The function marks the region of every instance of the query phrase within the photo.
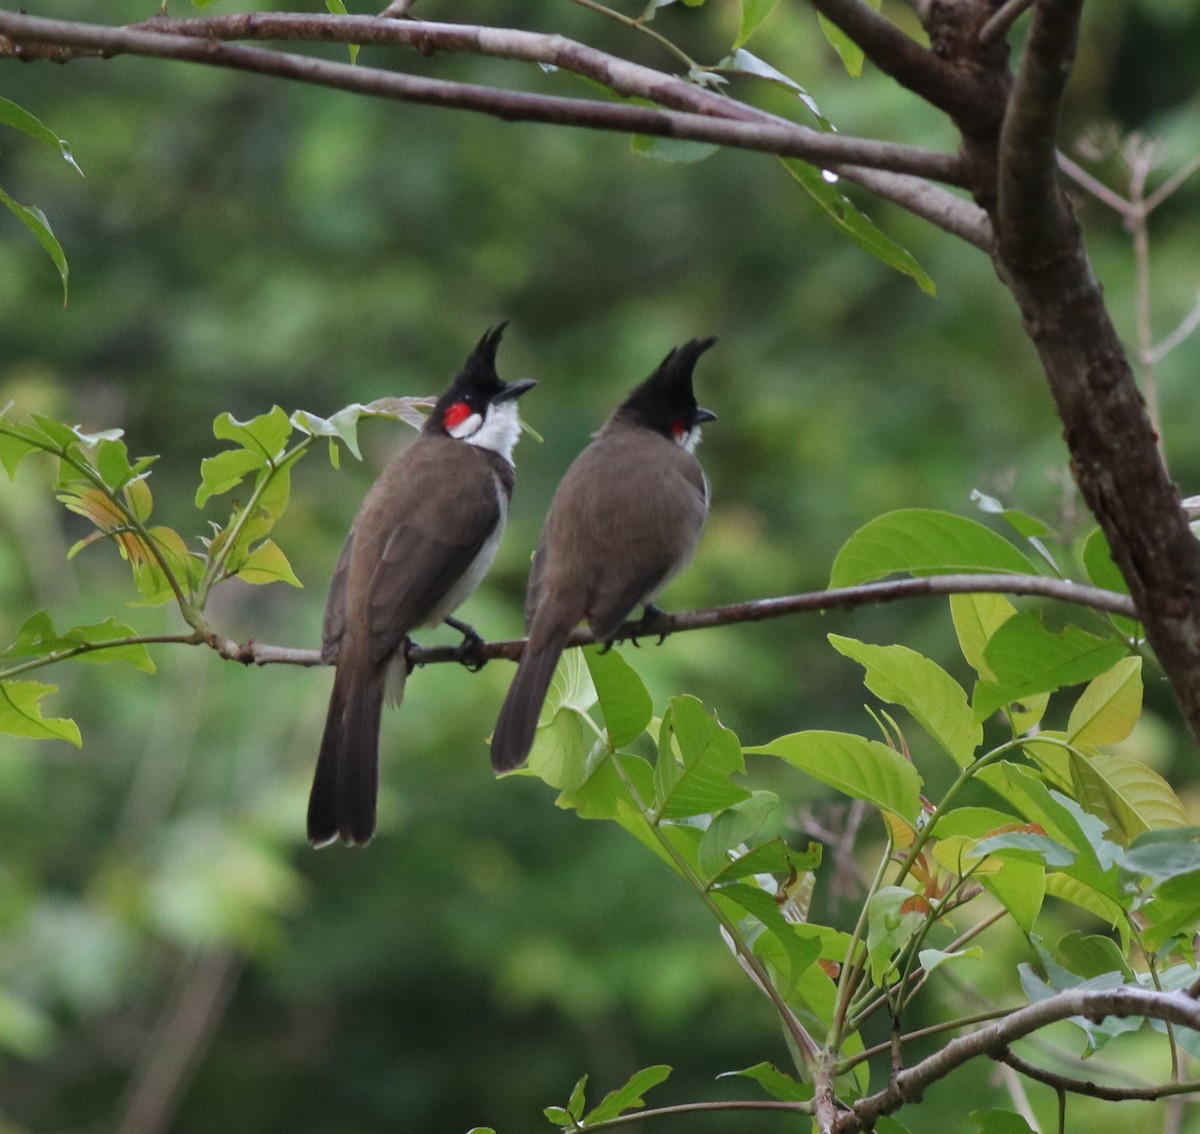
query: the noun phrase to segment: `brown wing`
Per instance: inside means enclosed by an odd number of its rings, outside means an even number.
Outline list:
[[[352,529],[336,564],[324,613],[322,632],[322,662],[328,665],[336,660],[346,624],[346,596],[354,537],[354,530]]]
[[[362,547],[367,600],[365,612],[369,626],[373,660],[379,662],[394,654],[412,628],[441,616],[439,609],[460,583],[503,520],[511,484],[511,466],[491,452],[449,439],[424,436],[388,467],[367,498],[355,527],[364,532],[366,515],[371,508],[372,548]]]

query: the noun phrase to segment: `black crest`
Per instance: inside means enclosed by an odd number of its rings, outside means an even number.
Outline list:
[[[670,351],[652,375],[629,394],[614,415],[630,419],[671,437],[678,424],[688,431],[700,422],[713,419],[715,415],[698,407],[693,389],[693,374],[698,358],[717,341],[714,336],[703,340],[694,339]]]

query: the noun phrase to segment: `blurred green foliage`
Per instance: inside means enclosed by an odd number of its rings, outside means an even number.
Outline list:
[[[647,162],[621,137],[517,125],[140,59],[0,66],[0,91],[69,141],[87,179],[77,178],[50,149],[10,130],[0,134],[0,185],[46,212],[71,261],[70,306],[46,254],[8,213],[0,218],[0,400],[97,429],[122,427],[132,452],[163,454],[152,475],[160,521],[192,532],[200,459],[219,450],[210,423],[224,410],[243,420],[277,405],[327,415],[346,403],[437,392],[486,325],[510,317],[499,372],[541,381],[523,409],[546,443],[522,442],[510,525],[490,579],[461,612],[489,638],[518,634],[526,564],[556,480],[615,402],[676,343],[699,333],[722,337],[697,379],[702,402],[719,412],[700,453],[714,486],[714,510],[695,564],[663,598],[674,609],[821,587],[847,535],[873,516],[904,506],[967,512],[976,486],[1041,516],[1069,538],[1088,527],[1068,483],[1058,423],[1015,309],[982,255],[885,204],[855,198],[937,281],[936,300],[843,240],[772,158],[724,152],[696,165]],[[154,677],[110,667],[58,667],[47,713],[79,720],[85,748],[3,739],[0,760],[0,1121],[15,1130],[325,1131],[531,1129],[586,1070],[597,1096],[653,1062],[677,1067],[656,1102],[747,1093],[719,1072],[787,1055],[770,1014],[688,894],[633,841],[556,811],[546,786],[520,778],[494,783],[483,746],[512,670],[496,662],[475,677],[448,665],[415,674],[403,712],[385,719],[381,834],[367,851],[313,853],[303,843],[303,811],[330,675],[285,667],[245,671],[199,649],[161,647]],[[859,672],[827,646],[826,632],[911,645],[963,675],[944,601],[691,634],[635,657],[658,705],[681,690],[700,696],[750,745],[798,728],[865,729]],[[1165,63],[1200,52],[1196,13],[1168,0],[1089,4],[1064,138],[1109,126],[1161,136],[1167,172],[1200,149],[1194,69]],[[326,585],[352,513],[403,426],[364,424],[362,465],[311,458],[294,469],[290,509],[273,533],[305,588],[227,586],[208,613],[229,637],[315,646]],[[53,503],[51,462],[29,457],[14,484],[0,477],[0,639],[45,607],[62,627],[103,620],[131,597],[126,568],[107,544],[64,559],[86,528]],[[752,45],[809,90],[841,130],[937,147],[952,143],[947,125],[870,69],[851,82],[804,5],[779,5]],[[553,29],[661,66],[652,44],[577,7],[543,0],[470,5],[424,0],[422,16]],[[1161,213],[1152,232],[1156,327],[1165,334],[1194,302],[1200,182],[1189,183]],[[1192,426],[1194,339],[1159,365],[1165,445],[1184,489],[1200,480],[1200,435]],[[1118,219],[1081,194],[1079,209],[1118,326],[1132,329],[1131,253]],[[661,11],[656,26],[714,62],[738,34],[736,5]],[[1180,737],[1167,691],[1151,679],[1139,742],[1147,759],[1178,783]],[[504,85],[528,76],[496,60],[403,59],[419,71]],[[169,607],[119,613],[146,634],[182,630]],[[109,0],[104,20],[143,19],[154,5]],[[961,1079],[928,1102],[959,1116]],[[794,801],[794,816],[838,823],[812,799]],[[727,1129],[720,1118],[659,1124],[664,1130]],[[999,966],[975,982],[990,995],[1007,989]],[[535,75],[528,82],[573,93],[574,79]],[[763,102],[793,113],[793,96],[770,89]],[[785,1117],[762,1116],[756,1130],[795,1128]],[[180,1100],[156,1091],[163,1081],[189,1084]],[[74,5],[46,2],[39,14],[77,15]],[[1124,1112],[1095,1107],[1097,1131]],[[1120,187],[1118,162],[1091,163]]]

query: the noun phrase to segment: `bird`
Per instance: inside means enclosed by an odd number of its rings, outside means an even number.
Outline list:
[[[411,629],[448,622],[464,633],[463,648],[480,640],[471,628],[449,616],[481,582],[494,559],[506,522],[514,481],[513,451],[520,434],[517,399],[536,384],[531,378],[505,384],[496,373],[496,353],[507,323],[488,329],[431,411],[418,436],[386,466],[363,499],[335,569],[324,613],[322,660],[337,666],[308,807],[307,834],[314,847],[341,840],[350,846],[368,843],[376,828],[379,729],[386,691],[394,703],[400,703],[407,674],[406,651]]]
[[[698,407],[693,390],[693,372],[698,359],[717,339],[694,339],[672,350],[648,379],[631,391],[568,469],[554,495],[533,560],[526,597],[527,640],[492,736],[491,761],[497,774],[517,768],[528,756],[549,684],[571,631],[585,618],[598,642],[610,644],[626,617],[641,604],[649,617],[658,612],[652,600],[692,559],[709,507],[709,484],[694,453],[704,423],[717,419],[712,411]]]

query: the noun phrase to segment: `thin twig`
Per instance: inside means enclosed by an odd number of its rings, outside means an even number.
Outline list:
[[[1056,157],[1059,168],[1081,187],[1086,190],[1103,203],[1123,217],[1128,217],[1132,209],[1131,203],[1091,174],[1063,153],[1059,152]]]
[[[1033,5],[1034,0],[1007,0],[1002,6],[981,28],[978,35],[978,42],[982,45],[986,45],[1003,36],[1009,30],[1019,17]]]
[[[1148,213],[1153,211],[1169,197],[1189,178],[1200,168],[1200,153],[1196,153],[1191,159],[1156,190],[1146,198],[1145,207]]]
[[[1152,363],[1156,363],[1160,361],[1175,349],[1193,333],[1200,324],[1200,291],[1198,291],[1195,305],[1173,331],[1147,352],[1147,356]]]
[[[1142,1088],[1134,1087],[1110,1087],[1098,1084],[1091,1080],[1082,1080],[1051,1071],[1024,1059],[1009,1049],[994,1057],[1022,1074],[1057,1089],[1110,1101],[1153,1101],[1175,1095],[1200,1093],[1200,1081],[1170,1083]]]

